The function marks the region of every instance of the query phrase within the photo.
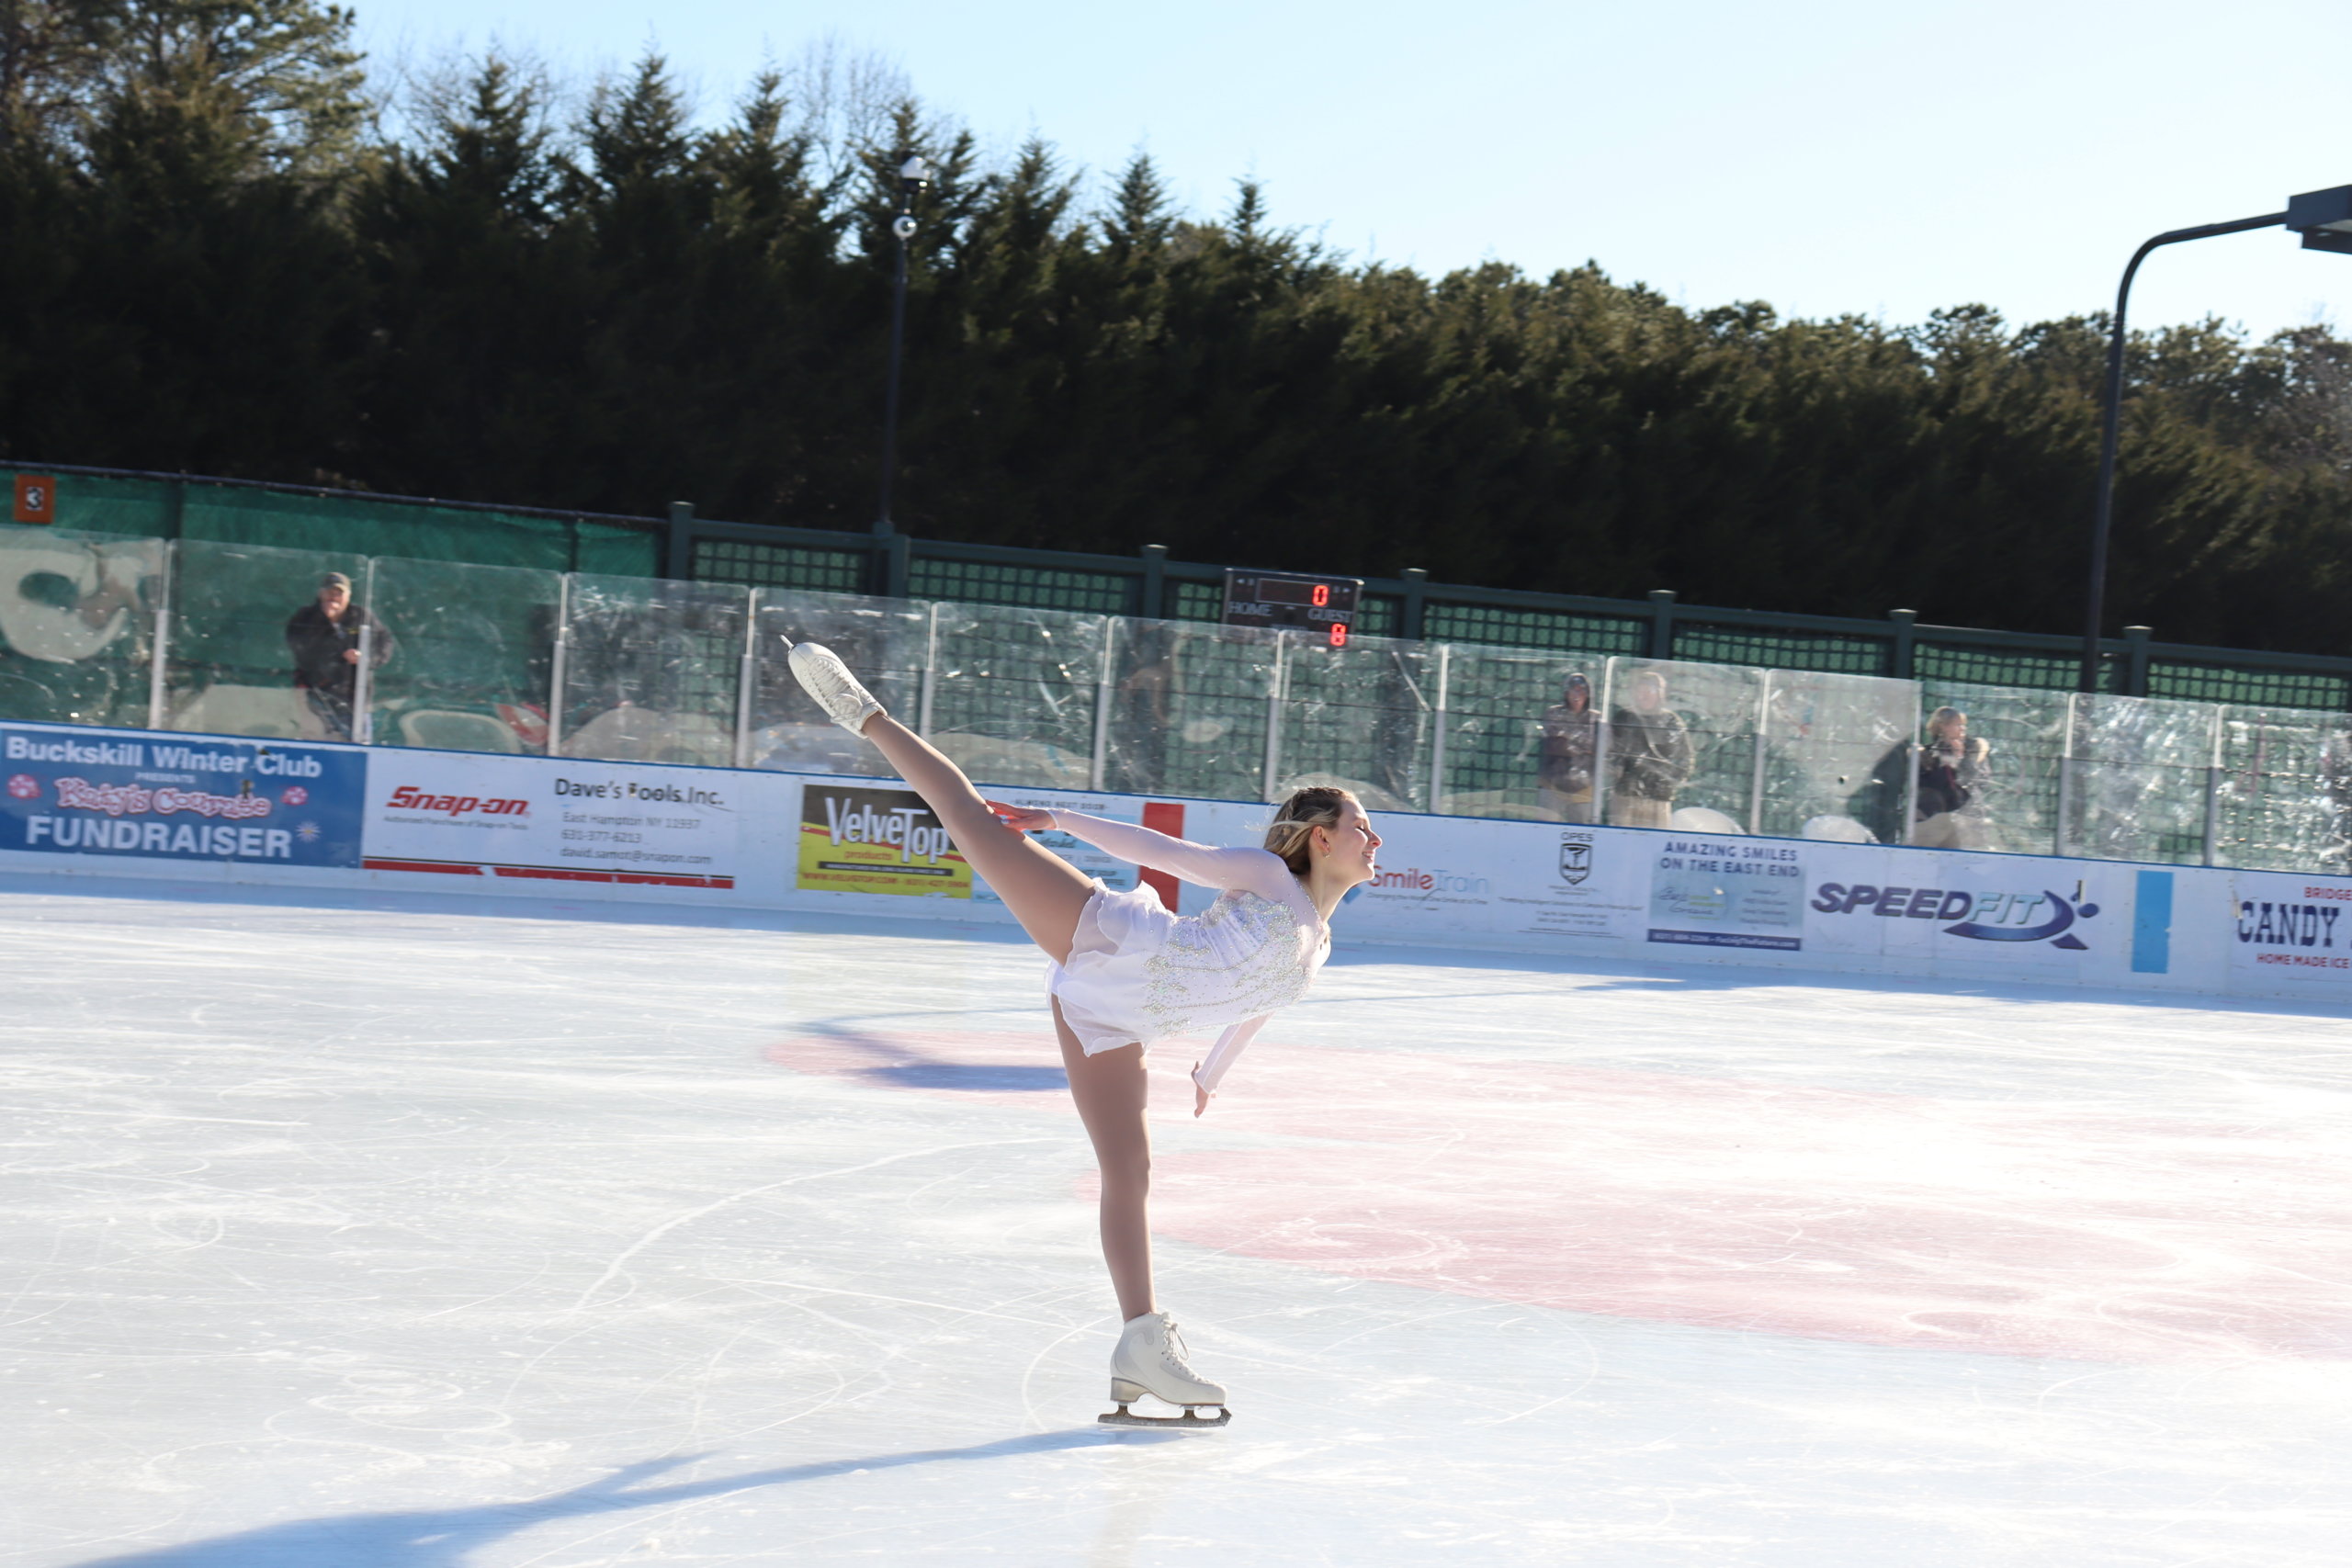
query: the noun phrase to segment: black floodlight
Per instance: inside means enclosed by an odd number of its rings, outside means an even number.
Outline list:
[[[2292,196],[2284,226],[2301,233],[2303,248],[2352,254],[2352,185]]]

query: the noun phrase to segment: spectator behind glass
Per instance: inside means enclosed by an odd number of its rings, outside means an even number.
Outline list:
[[[1611,710],[1609,759],[1611,786],[1607,817],[1611,825],[1663,829],[1669,825],[1675,795],[1693,773],[1694,751],[1684,719],[1666,707],[1667,683],[1663,673],[1645,670],[1634,674],[1627,686],[1633,705]]]
[[[1581,672],[1566,676],[1560,702],[1546,710],[1542,719],[1539,788],[1543,807],[1566,823],[1594,822],[1594,776],[1598,735],[1598,715],[1591,709],[1590,682]]]
[[[1969,738],[1967,715],[1951,706],[1939,706],[1929,717],[1928,739],[1920,750],[1912,844],[1927,847],[1973,849],[1983,847],[1982,827],[1973,814],[1964,814],[1989,778],[1989,745],[1984,739]]]
[[[341,572],[329,572],[321,579],[316,600],[295,612],[286,624],[285,637],[295,662],[295,683],[331,739],[349,740],[353,733],[353,714],[362,628],[368,634],[370,670],[381,668],[393,653],[394,642],[386,626],[369,612],[352,603],[350,579]]]

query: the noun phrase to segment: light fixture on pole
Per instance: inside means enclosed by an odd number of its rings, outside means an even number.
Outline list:
[[[909,243],[918,231],[913,210],[919,197],[931,180],[932,170],[921,153],[912,153],[904,158],[898,168],[899,210],[892,222],[896,256],[878,514],[871,532],[883,538],[895,534],[891,507],[896,468],[900,374],[908,273]]]
[[[2088,693],[2098,690],[2100,638],[2122,389],[2128,297],[2138,266],[2153,250],[2168,244],[2277,226],[2301,232],[2304,248],[2352,254],[2352,185],[2294,196],[2287,211],[2161,233],[2141,244],[2122,274],[2112,321],[2107,367],[2101,447],[2091,546],[2084,644],[2079,677],[2080,690]]]

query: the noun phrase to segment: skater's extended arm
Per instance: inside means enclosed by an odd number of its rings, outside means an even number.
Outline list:
[[[1204,1060],[1194,1067],[1192,1077],[1196,1088],[1195,1116],[1200,1115],[1215,1094],[1223,1076],[1264,1024],[1268,1015],[1261,1014],[1231,1026],[1221,1034]]]
[[[1258,848],[1221,848],[1185,840],[1146,828],[1057,807],[1049,813],[1054,826],[1125,861],[1171,874],[1204,887],[1250,890],[1280,904],[1296,886],[1295,881],[1278,856]]]

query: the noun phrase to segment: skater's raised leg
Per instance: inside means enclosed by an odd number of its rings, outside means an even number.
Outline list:
[[[1140,1044],[1088,1055],[1062,1017],[1057,1000],[1052,1011],[1069,1087],[1102,1170],[1099,1217],[1102,1250],[1124,1322],[1155,1312],[1148,1217],[1150,1155],[1147,1119],[1148,1075]]]
[[[835,721],[876,745],[906,783],[930,806],[974,870],[988,882],[1039,947],[1058,964],[1068,959],[1078,918],[1094,889],[1091,880],[999,818],[954,761],[887,714],[832,653],[816,644],[795,645],[789,660],[797,677]]]

